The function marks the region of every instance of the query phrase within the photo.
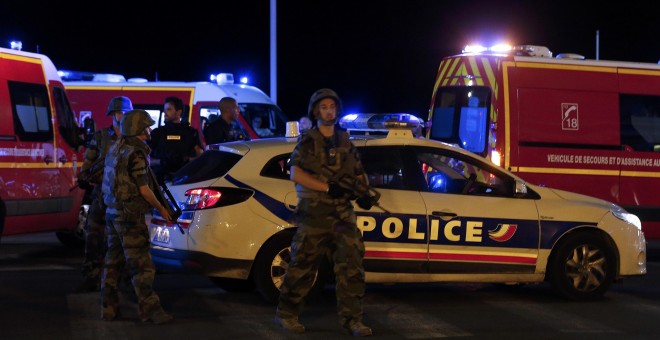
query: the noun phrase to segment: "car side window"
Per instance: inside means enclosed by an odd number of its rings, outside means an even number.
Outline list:
[[[401,149],[397,147],[382,146],[384,147],[367,147],[359,148],[360,157],[370,185],[375,188],[390,189],[409,189],[404,179],[405,171],[401,156]]]
[[[492,196],[503,196],[510,197],[513,193],[513,184],[511,179],[504,175],[493,170],[489,164],[480,162],[476,159],[471,158],[461,154],[452,154],[443,150],[431,149],[425,149],[417,152],[417,158],[418,162],[421,167],[427,182],[429,191],[440,193]]]
[[[288,163],[291,154],[283,154],[274,157],[266,163],[260,174],[262,176],[290,180],[290,167]]]

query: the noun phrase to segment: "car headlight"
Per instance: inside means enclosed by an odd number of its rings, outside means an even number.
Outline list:
[[[622,210],[612,210],[612,214],[616,217],[628,223],[633,225],[639,229],[640,231],[641,229],[641,222],[639,218],[635,215]]]

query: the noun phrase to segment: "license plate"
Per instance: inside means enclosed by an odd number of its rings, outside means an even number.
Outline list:
[[[169,246],[170,240],[170,236],[168,228],[159,226],[155,229],[152,241],[158,243],[168,244]]]

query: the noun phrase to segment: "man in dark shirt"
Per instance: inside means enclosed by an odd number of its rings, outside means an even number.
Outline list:
[[[166,97],[164,104],[165,124],[153,130],[149,144],[152,150],[151,155],[151,165],[159,180],[169,180],[175,172],[185,165],[189,160],[198,156],[203,152],[199,132],[187,122],[181,122],[184,107],[183,102],[179,97]]]
[[[207,125],[203,132],[206,144],[207,145],[232,141],[239,139],[237,135],[232,130],[232,124],[237,118],[240,112],[236,99],[229,97],[224,97],[219,101],[220,113],[221,111],[220,117]]]

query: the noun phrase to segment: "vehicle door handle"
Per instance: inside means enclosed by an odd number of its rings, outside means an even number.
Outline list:
[[[47,164],[51,163],[53,160],[54,159],[50,156],[45,156],[44,158],[44,162]]]
[[[63,156],[59,158],[59,161],[62,163],[66,163],[68,159],[67,158],[66,156]]]

